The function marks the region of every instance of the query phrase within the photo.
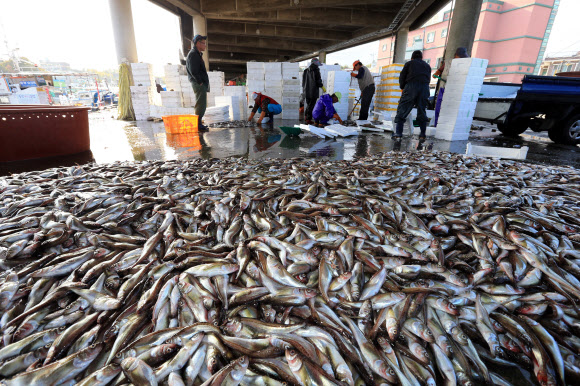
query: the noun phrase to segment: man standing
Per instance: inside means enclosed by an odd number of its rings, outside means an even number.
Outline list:
[[[399,78],[400,87],[403,91],[399,103],[395,120],[396,128],[396,132],[392,138],[395,139],[401,139],[405,121],[415,105],[417,107],[417,120],[419,123],[421,132],[419,137],[420,141],[426,139],[426,128],[428,120],[426,113],[426,107],[429,96],[429,85],[431,73],[431,66],[422,60],[422,51],[414,51],[411,56],[411,60],[405,64]]]
[[[209,79],[203,59],[203,52],[206,48],[206,44],[207,36],[198,35],[193,38],[193,47],[187,55],[186,66],[188,77],[194,91],[196,100],[195,107],[195,114],[199,117],[198,131],[208,131],[208,128],[201,123],[207,107],[207,93],[210,90]]]
[[[341,119],[334,108],[333,104],[340,101],[341,94],[337,92],[331,95],[324,94],[320,97],[315,106],[313,112],[313,117],[315,121],[318,126],[322,127],[326,125],[330,119],[334,118],[338,120],[341,125],[343,123]]]
[[[365,66],[357,59],[353,64],[353,71],[350,75],[358,80],[359,87],[361,91],[361,106],[359,116],[359,120],[367,120],[370,106],[373,96],[375,92],[375,87],[374,80],[372,74],[369,69]],[[357,71],[356,75],[354,71]]]
[[[304,116],[306,123],[311,124],[312,122],[312,116],[313,110],[319,96],[319,89],[323,88],[323,84],[320,73],[319,67],[321,64],[318,58],[313,58],[311,61],[311,65],[303,72],[303,90],[305,101]]]

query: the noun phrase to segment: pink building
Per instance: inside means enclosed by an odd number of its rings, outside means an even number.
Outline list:
[[[525,74],[538,74],[560,0],[537,0],[533,2],[526,0],[484,0],[478,24],[471,56],[488,59],[489,64],[486,76],[486,81],[519,83]],[[433,72],[437,69],[443,57],[452,11],[439,13],[422,28],[409,32],[406,56],[407,61],[414,50],[422,50],[425,61],[431,65]],[[395,37],[380,40],[378,59],[379,67],[392,63]]]

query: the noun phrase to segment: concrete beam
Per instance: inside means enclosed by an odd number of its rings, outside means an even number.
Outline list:
[[[288,50],[306,52],[318,50],[321,45],[314,43],[297,41],[295,40],[282,40],[274,38],[267,38],[245,37],[234,36],[218,34],[213,34],[208,37],[208,44],[231,45],[237,45],[241,47],[253,47],[271,49]]]
[[[334,25],[341,26],[376,27],[380,28],[389,24],[396,14],[396,12],[387,12],[333,8],[313,8],[309,9],[297,9],[278,11],[260,11],[245,13],[205,12],[206,16],[211,20],[228,20],[242,22],[266,22],[273,23],[278,22],[297,23],[309,25]]]
[[[201,7],[199,3],[199,1],[181,0],[164,0],[176,7],[184,11],[188,14],[190,15],[199,14],[200,12]]]
[[[268,9],[303,9],[308,8],[353,6],[353,0],[269,0],[266,4],[261,0],[222,0],[218,1],[212,0],[201,0],[201,12],[254,12],[263,9],[266,5]],[[356,2],[356,6],[378,4],[383,5],[391,3],[394,9],[398,8],[405,0],[360,0]]]
[[[319,61],[322,63],[326,64],[327,58],[327,53],[323,51],[319,53]]]
[[[351,38],[351,33],[347,31],[333,30],[291,26],[281,25],[275,25],[260,23],[243,23],[224,21],[210,20],[208,23],[208,34],[216,33],[232,35],[253,36],[261,36],[285,38],[300,38],[312,40],[316,40],[337,41]]]
[[[265,55],[278,56],[287,56],[292,57],[297,56],[302,54],[302,52],[298,51],[271,49],[252,47],[241,47],[236,45],[232,45],[212,44],[212,53],[215,52],[238,53]]]
[[[259,54],[239,53],[217,52],[214,50],[212,45],[212,52],[211,59],[212,65],[214,62],[233,61],[240,61],[244,63],[251,61],[267,62],[268,61],[286,61],[290,59],[290,56],[277,55]]]

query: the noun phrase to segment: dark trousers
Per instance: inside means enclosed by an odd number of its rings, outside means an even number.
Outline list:
[[[318,95],[314,97],[306,97],[305,102],[304,115],[304,119],[307,120],[311,120],[313,119],[312,114],[313,114],[313,110],[318,99]]]
[[[359,116],[359,120],[367,120],[370,106],[373,97],[375,92],[375,84],[373,83],[364,89],[361,94],[361,106]]]
[[[426,114],[426,107],[429,96],[429,83],[412,82],[406,84],[398,105],[395,121],[396,125],[396,136],[402,136],[404,123],[410,113],[415,106],[417,107],[417,120],[420,126],[421,136],[424,136],[426,132],[426,125],[429,120]]]

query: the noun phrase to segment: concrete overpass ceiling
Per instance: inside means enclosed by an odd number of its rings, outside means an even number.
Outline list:
[[[351,0],[255,0],[149,0],[174,14],[205,15],[207,22],[208,45],[211,69],[226,69],[225,73],[245,72],[245,62],[253,60],[258,61],[273,61],[304,60],[315,56],[324,51],[329,53],[393,35],[400,28],[415,27],[427,21],[451,0],[360,0],[355,3]]]

